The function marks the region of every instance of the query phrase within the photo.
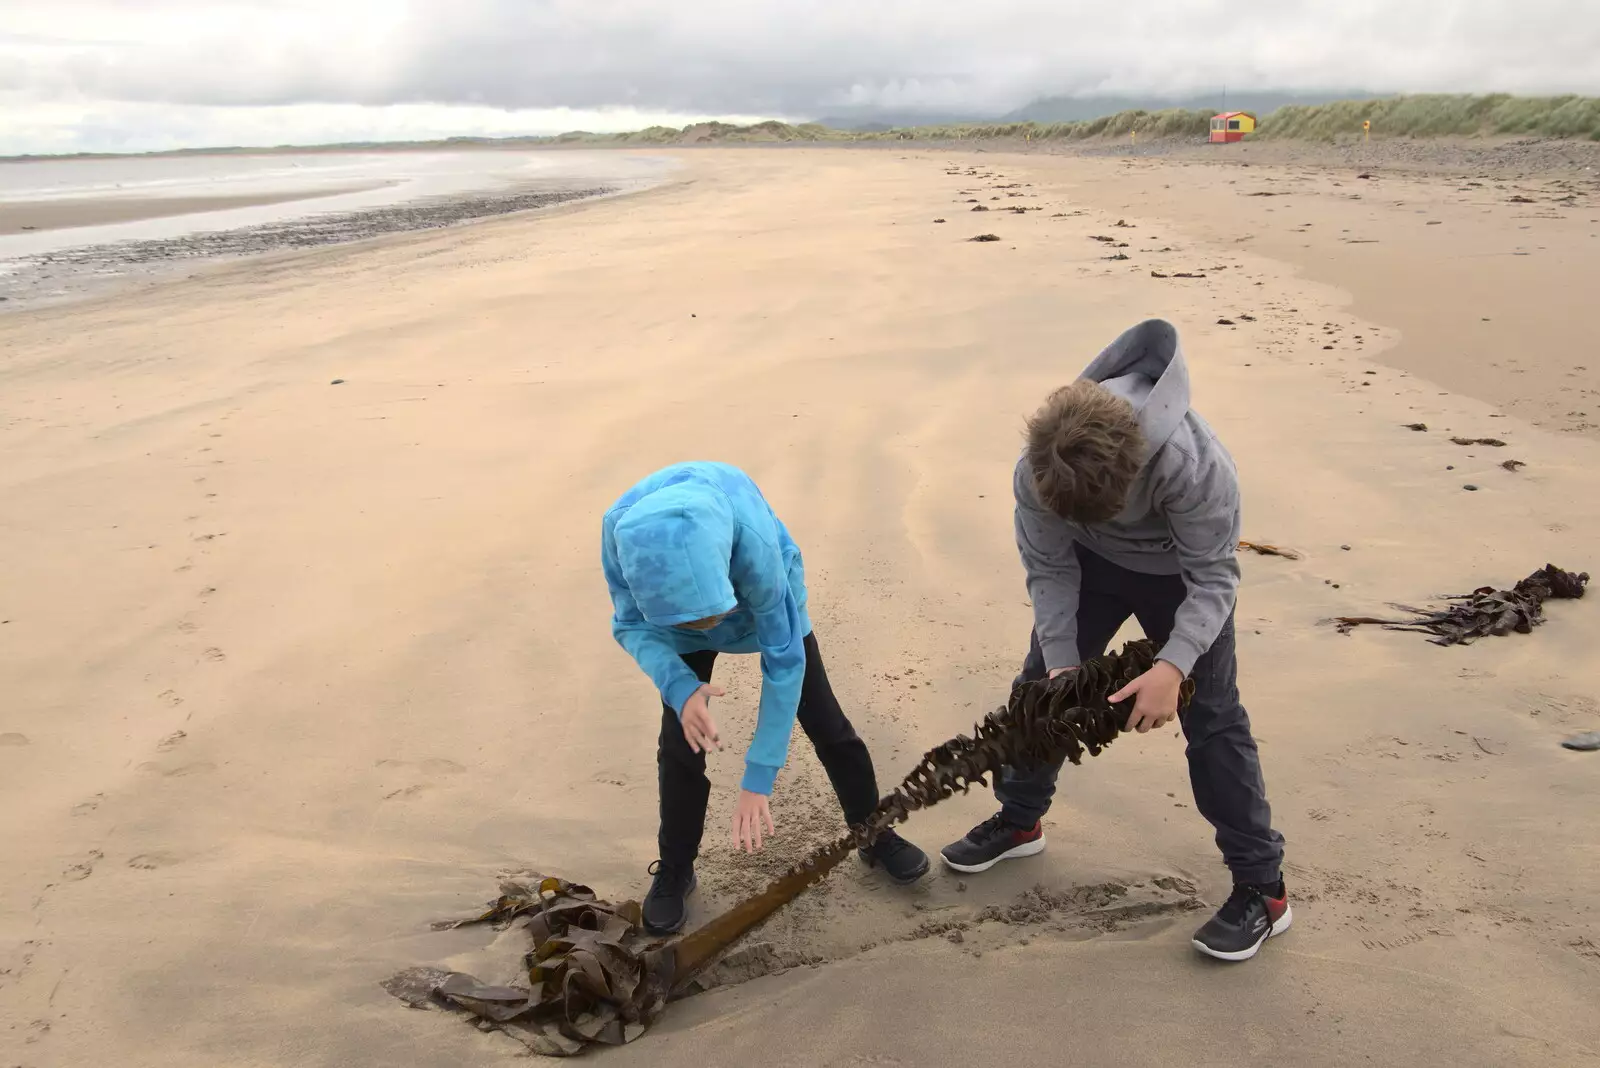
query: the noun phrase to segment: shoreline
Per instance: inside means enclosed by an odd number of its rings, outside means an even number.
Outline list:
[[[355,244],[408,233],[420,233],[615,196],[629,190],[610,184],[571,189],[450,195],[354,211],[310,215],[281,222],[221,230],[192,232],[181,236],[96,244],[16,258],[14,272],[0,275],[0,315],[68,303],[111,293],[142,280],[160,282],[178,269],[215,267],[280,254]],[[275,203],[314,199],[296,196],[252,203]]]
[[[0,236],[83,228],[306,201],[381,188],[385,183],[363,183],[350,186],[227,196],[194,195],[177,197],[79,197],[27,200],[0,200]]]

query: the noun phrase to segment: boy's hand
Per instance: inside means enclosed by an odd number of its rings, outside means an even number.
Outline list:
[[[680,723],[685,739],[694,753],[721,748],[717,728],[710,714],[708,701],[709,697],[721,697],[725,694],[721,688],[703,683],[685,703],[680,718]]]
[[[1179,693],[1183,678],[1182,672],[1175,666],[1159,659],[1151,669],[1138,677],[1107,699],[1114,704],[1132,696],[1136,698],[1134,709],[1124,729],[1144,733],[1164,725],[1176,716]]]
[[[1054,679],[1077,669],[1074,667],[1064,667],[1051,670],[1048,675],[1048,679]]]
[[[770,813],[768,796],[741,789],[733,820],[733,843],[748,853],[754,853],[762,849],[762,825],[769,836],[776,833]]]

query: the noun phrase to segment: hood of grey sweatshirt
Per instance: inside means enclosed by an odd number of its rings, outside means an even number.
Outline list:
[[[1081,660],[1077,646],[1078,545],[1128,570],[1150,574],[1182,574],[1188,597],[1177,612],[1172,634],[1159,655],[1188,674],[1232,614],[1239,575],[1236,552],[1240,531],[1240,497],[1234,461],[1210,427],[1190,407],[1189,373],[1175,326],[1153,318],[1131,327],[1101,352],[1078,376],[1101,384],[1133,404],[1145,439],[1144,462],[1120,514],[1107,523],[1078,524],[1049,512],[1038,503],[1025,454],[1015,468],[1016,534],[1035,611],[1035,627],[1049,669],[1074,666]]]

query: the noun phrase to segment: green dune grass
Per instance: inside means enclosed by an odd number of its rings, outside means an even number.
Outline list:
[[[1286,106],[1258,118],[1257,138],[1289,140],[1330,141],[1362,137],[1364,121],[1371,121],[1373,138],[1501,137],[1530,136],[1600,141],[1600,98],[1575,96],[1521,97],[1504,94],[1478,95],[1420,94],[1379,99],[1342,101],[1316,106]],[[1139,137],[1204,139],[1213,113],[1207,110],[1172,109],[1159,111],[1129,110],[1091,120],[1053,123],[1021,122],[927,125],[879,131],[838,131],[814,124],[793,125],[774,121],[744,127],[709,122],[679,130],[661,127],[620,135],[565,134],[557,142],[645,144],[803,142],[957,141],[978,140],[1079,141],[1097,139]]]
[[[1279,139],[1332,140],[1362,133],[1362,121],[1371,121],[1373,137],[1462,137],[1537,136],[1600,141],[1600,98],[1571,95],[1550,97],[1519,97],[1506,94],[1479,95],[1418,94],[1369,101],[1341,101],[1318,106],[1286,106],[1271,113],[1259,124],[1258,137]]]

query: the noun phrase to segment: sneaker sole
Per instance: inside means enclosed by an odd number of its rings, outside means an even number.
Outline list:
[[[656,927],[646,922],[641,924],[645,931],[650,934],[663,936],[679,933],[686,925],[689,911],[686,903],[683,918],[675,925],[668,927]],[[691,876],[691,882],[684,895],[686,899],[697,890],[697,876]]]
[[[946,866],[955,871],[966,874],[980,873],[988,870],[1003,860],[1022,858],[1035,855],[1043,851],[1046,841],[1042,833],[1039,838],[1012,848],[987,861],[972,865],[965,865],[954,862],[941,851],[940,856]]]
[[[1202,953],[1216,959],[1232,962],[1239,962],[1253,958],[1267,939],[1281,934],[1288,930],[1292,923],[1292,907],[1288,907],[1284,913],[1255,944],[1243,950],[1231,952],[1222,951],[1209,947],[1196,938],[1192,940],[1193,946]]]

